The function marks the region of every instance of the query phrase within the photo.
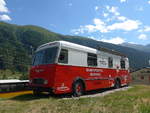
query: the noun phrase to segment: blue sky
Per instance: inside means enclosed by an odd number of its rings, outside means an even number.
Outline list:
[[[37,25],[45,28],[51,31],[67,35],[75,35],[88,37],[96,40],[103,41],[111,43],[118,44],[126,42],[138,44],[144,44],[142,45],[150,44],[150,17],[149,13],[150,9],[150,0],[0,0],[0,20],[8,22],[13,24],[26,25],[30,24],[31,25]]]

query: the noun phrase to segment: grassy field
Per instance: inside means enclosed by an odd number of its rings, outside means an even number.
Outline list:
[[[23,73],[14,71],[14,72],[8,69],[6,70],[0,70],[0,80],[7,79],[28,79],[27,74],[28,73]]]
[[[12,98],[6,99],[0,99],[0,113],[150,113],[150,86],[140,85],[136,86],[134,86],[126,91],[120,91],[107,95],[103,97],[86,98],[78,99],[69,99],[65,100],[60,98],[49,97],[45,97],[41,96],[42,97],[36,97],[31,94],[28,94]]]

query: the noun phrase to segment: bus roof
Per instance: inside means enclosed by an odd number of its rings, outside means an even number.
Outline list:
[[[73,43],[72,43],[65,41],[60,41],[62,47],[66,47],[72,49],[81,50],[79,51],[88,52],[95,53],[95,54],[99,51],[97,50],[96,49],[85,46]]]
[[[65,41],[53,41],[55,42],[51,42],[41,45],[40,48],[39,46],[37,50],[50,46],[55,45],[61,45],[62,47],[66,47],[67,48],[79,50],[84,52],[95,53],[95,54],[101,52],[101,51],[112,54],[119,56],[125,57],[127,56],[121,53],[110,49],[104,48],[100,48],[96,49],[81,45],[69,42]]]
[[[99,51],[97,50],[96,49],[85,46],[84,46],[77,44],[65,41],[53,41],[55,42],[50,42],[42,45],[38,47],[37,51],[42,49],[43,48],[47,48],[48,46],[57,45],[62,45],[60,46],[68,48],[73,49],[80,50],[81,51],[95,53],[95,54]]]

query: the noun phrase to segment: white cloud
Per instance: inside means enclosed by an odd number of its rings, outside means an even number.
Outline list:
[[[109,43],[117,44],[121,44],[125,42],[125,39],[124,39],[120,37],[114,37],[116,38],[108,39],[103,39],[99,40],[101,41]]]
[[[138,44],[135,42],[127,42],[130,44]]]
[[[2,15],[0,15],[0,20],[5,21],[11,21],[11,19],[8,15],[4,14]]]
[[[6,6],[6,2],[4,0],[0,0],[0,12],[3,13],[8,13],[9,11],[7,7]]]
[[[110,6],[107,5],[106,8],[108,11],[110,8]]]
[[[103,15],[105,18],[108,17],[109,14],[107,13],[103,13]]]
[[[150,26],[145,26],[144,28],[144,32],[149,32],[150,30]]]
[[[92,25],[88,25],[82,26],[81,25],[79,29],[73,29],[72,32],[77,35],[81,33],[82,34],[86,32],[90,33],[98,31],[102,33],[104,33],[108,32],[105,26],[106,26],[104,22],[100,19],[96,18],[94,18],[93,21],[94,24]]]
[[[115,23],[107,27],[108,30],[120,30],[129,31],[133,30],[138,29],[140,24],[142,24],[138,21],[134,20],[127,20],[121,23]]]
[[[95,6],[95,11],[96,11],[100,8],[98,6]]]
[[[105,7],[107,11],[108,12],[103,12],[103,17],[105,17],[106,18],[107,16],[106,22],[107,20],[107,22],[116,21],[125,21],[130,20],[126,17],[121,15],[119,11],[118,10],[119,8],[115,6],[111,6],[113,7],[107,5],[106,7],[105,5]],[[111,14],[110,15],[110,13],[111,13]],[[114,15],[111,15],[112,14]]]
[[[117,19],[121,21],[125,21],[127,18],[123,16],[118,16]]]
[[[113,6],[110,8],[110,12],[114,13],[118,11],[117,10],[118,8]]]
[[[107,6],[106,5],[106,9],[109,10],[107,11],[117,16],[121,15],[120,14],[118,11],[118,7],[112,6],[113,7]]]
[[[120,0],[121,3],[128,1],[126,0]]]
[[[96,18],[93,20],[95,25],[94,26],[95,31],[99,31],[103,33],[104,33],[108,32],[106,28],[106,26],[105,22],[104,22],[100,19]]]
[[[141,24],[140,22],[135,20],[131,20],[127,19],[128,20],[119,23],[115,23],[111,25],[106,25],[106,23],[100,19],[99,18],[95,18],[94,20],[93,18],[93,24],[89,25],[91,24],[83,26],[82,27],[81,25],[79,29],[75,29],[71,31],[75,34],[79,34],[80,33],[82,34],[86,32],[90,33],[97,32],[105,33],[116,30],[130,31],[138,29],[140,24]]]
[[[6,4],[5,0],[0,0],[0,14],[1,12],[0,16],[0,20],[3,21],[11,21],[11,18],[7,15],[3,13],[9,13],[9,11],[7,7],[6,8]]]
[[[70,31],[76,35],[81,34],[83,34],[85,31],[85,27],[81,26],[80,27],[79,29],[74,29]]]
[[[137,31],[140,32],[150,32],[150,26],[144,26],[144,28]]]
[[[95,25],[104,25],[105,24],[101,19],[95,18],[93,21]]]
[[[93,22],[92,24],[82,25],[77,29],[73,29],[71,32],[77,35],[77,34],[90,33],[98,32],[103,33],[107,33],[112,31],[121,30],[126,32],[139,29],[139,28],[142,23],[140,21],[136,20],[128,19],[127,17],[120,15],[120,13],[118,11],[118,7],[112,6],[107,6],[109,5],[105,6],[106,10],[105,12],[101,12],[103,13],[103,17],[104,17],[106,18],[102,20],[101,18],[95,18],[94,17]],[[95,8],[96,11],[97,7],[97,5]],[[112,14],[114,15],[111,15]]]
[[[138,39],[143,40],[147,40],[147,38],[148,40],[147,35],[143,34],[140,34],[138,38]]]
[[[89,32],[94,32],[98,31],[104,33],[108,32],[106,28],[106,24],[100,19],[97,18],[93,19],[93,21],[94,25],[87,25],[84,27],[82,27],[86,29],[84,30],[87,30]]]

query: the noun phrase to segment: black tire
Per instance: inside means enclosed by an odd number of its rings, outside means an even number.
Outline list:
[[[76,81],[73,85],[73,89],[72,87],[73,91],[73,96],[78,97],[84,94],[84,90],[85,90],[83,83],[80,81]]]
[[[130,83],[126,83],[128,84],[124,86],[128,87],[130,86]]]
[[[121,87],[121,84],[119,79],[116,79],[115,82],[114,88],[117,89]]]

